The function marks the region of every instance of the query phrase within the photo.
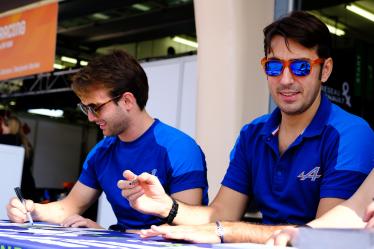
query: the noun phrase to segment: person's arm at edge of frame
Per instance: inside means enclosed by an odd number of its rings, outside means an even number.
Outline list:
[[[312,221],[308,223],[311,227],[316,228],[336,227],[337,228],[362,228],[366,225],[363,219],[365,213],[365,209],[370,203],[374,195],[374,188],[372,187],[374,184],[374,168],[364,181],[359,188],[353,195],[353,196],[341,204],[337,206],[319,218]],[[344,219],[340,218],[344,216]]]
[[[26,203],[27,208],[30,212],[35,221],[41,221],[48,222],[56,224],[60,224],[66,218],[74,214],[80,214],[88,208],[99,196],[100,192],[94,189],[88,187],[84,185],[78,181],[68,195],[64,199],[46,204],[34,203],[30,200],[27,200]],[[17,213],[14,206],[13,202],[18,201],[13,197],[7,207],[8,215],[11,220],[16,222],[20,222],[19,220],[17,221],[12,218],[12,214]],[[26,218],[23,219],[26,221]]]
[[[369,215],[370,207],[374,210],[374,203],[372,199],[374,195],[374,188],[371,187],[374,185],[374,168],[352,197],[341,204],[335,207],[320,217],[306,224],[312,228],[363,228],[369,225],[368,219],[370,218],[374,221],[373,217]],[[291,227],[284,230],[275,232],[267,242],[268,245],[277,245],[284,246],[293,240],[297,235],[299,229]],[[365,207],[369,205],[367,209],[365,215]]]
[[[361,207],[357,209],[357,205],[350,199],[336,206],[318,218],[317,218],[306,224],[306,227],[315,228],[363,228],[365,224],[362,219],[363,211]],[[293,242],[298,234],[298,227],[291,226],[281,230],[275,231],[266,242],[267,245],[274,245],[281,246],[292,245]]]

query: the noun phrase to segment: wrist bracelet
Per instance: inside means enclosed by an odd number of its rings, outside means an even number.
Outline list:
[[[220,221],[217,220],[215,223],[216,223],[216,232],[218,236],[220,239],[220,243],[224,243],[224,229]]]
[[[170,225],[171,225],[173,221],[177,214],[179,205],[174,198],[170,197],[171,198],[173,202],[172,207],[167,217],[162,219],[164,222]]]

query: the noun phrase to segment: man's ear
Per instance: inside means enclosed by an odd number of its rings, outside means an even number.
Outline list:
[[[322,66],[321,81],[323,83],[327,81],[330,76],[332,72],[333,66],[333,61],[331,57],[330,57],[328,58],[327,58]]]
[[[130,92],[127,92],[123,93],[121,100],[123,103],[123,104],[127,111],[131,110],[137,103],[136,104],[136,99],[134,95]]]

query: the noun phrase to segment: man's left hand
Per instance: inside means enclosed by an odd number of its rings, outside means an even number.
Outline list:
[[[143,237],[161,236],[166,239],[172,239],[188,241],[194,243],[220,243],[220,239],[216,232],[216,225],[212,223],[211,224],[191,226],[184,225],[174,226],[157,226],[153,225],[150,229],[145,230],[141,230],[140,234]]]
[[[67,218],[63,221],[61,225],[65,227],[84,227],[98,229],[104,229],[99,224],[91,220],[92,219],[85,218],[79,215],[75,214]]]

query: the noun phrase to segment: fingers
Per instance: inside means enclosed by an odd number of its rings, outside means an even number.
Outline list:
[[[196,231],[198,232],[197,230],[191,229],[187,226],[151,226],[152,231],[161,235],[163,236],[161,237],[168,239],[183,240],[192,242],[196,241],[192,238],[195,236],[193,236]]]
[[[282,230],[277,230],[273,232],[273,233],[265,243],[266,245],[273,246],[275,245],[275,237],[278,236],[281,231]]]
[[[124,198],[127,198],[130,203],[134,201],[143,195],[144,193],[143,189],[140,188],[139,191],[135,192],[134,192],[126,197]],[[123,195],[124,197],[124,193],[123,192],[125,192],[126,191],[122,191]]]
[[[62,221],[61,226],[68,227],[72,226],[72,225],[81,220],[84,219],[82,216],[76,214],[71,216],[70,216],[63,220],[63,223]]]
[[[368,223],[366,224],[365,228],[374,228],[374,202],[371,202],[367,208],[365,213],[364,220],[364,221]]]
[[[153,225],[149,228],[151,229],[144,229],[140,231],[140,235],[143,237],[151,237],[158,236],[162,235],[163,236],[169,233],[170,233],[170,226],[166,226],[162,225],[159,226]],[[174,230],[173,232],[175,232]]]
[[[367,223],[365,227],[365,228],[369,229],[367,228],[374,228],[374,217],[372,217]]]
[[[274,238],[272,235],[265,243],[265,245],[272,246],[276,245],[275,244]]]
[[[119,180],[117,183],[117,187],[121,189],[131,189],[137,187],[139,185],[137,179],[132,181],[124,180]]]
[[[140,236],[144,238],[158,236],[163,234],[151,228],[153,227],[155,226],[153,226],[149,229],[144,229],[140,230]]]
[[[271,237],[270,237],[266,243],[266,245],[285,246],[291,245],[290,244],[296,235],[298,230],[295,228],[285,228],[287,229],[275,231]]]
[[[117,183],[117,187],[121,189],[130,189],[136,187],[138,184],[138,180],[137,178],[138,176],[134,174],[134,173],[129,170],[125,170],[123,173],[123,178],[124,176],[125,180],[119,180]]]
[[[25,201],[26,211],[31,212],[33,212],[35,208],[35,203],[31,200],[27,200]]]
[[[129,181],[135,180],[137,178],[137,174],[136,176],[132,171],[128,170],[125,170],[123,173],[123,177]]]
[[[13,222],[19,223],[23,223],[27,221],[26,210],[26,209],[23,203],[20,202],[19,199],[14,197],[14,198],[11,199],[6,207],[7,209],[7,214],[9,219]],[[31,201],[26,201],[27,209],[33,210],[33,202]]]
[[[123,174],[123,176],[128,180],[119,180],[117,183],[117,187],[121,189],[122,190],[121,192],[122,196],[129,200],[130,202],[135,200],[137,199],[144,194],[144,191],[143,186],[155,183],[157,183],[157,177],[153,176],[148,173],[142,173],[141,175],[137,176],[129,170],[125,170]]]
[[[206,224],[208,225],[192,226],[151,226],[151,228],[147,230],[141,230],[141,237],[161,236],[166,239],[182,240],[194,243],[217,243],[221,242],[215,231],[215,226],[210,225],[212,224]]]
[[[138,185],[129,185],[128,181],[122,181],[124,182],[119,181],[117,185],[122,190],[121,192],[122,196],[129,200],[134,200],[141,196],[143,193],[144,195],[144,191],[142,187]]]
[[[365,214],[363,219],[366,223],[367,222],[373,217],[374,217],[374,200],[373,203],[372,201],[366,209]]]
[[[117,182],[117,184],[118,188],[123,189],[129,189],[134,187],[138,185],[138,184],[143,185],[155,185],[160,184],[160,183],[157,177],[146,172],[143,173],[138,176],[129,170],[124,170],[123,175],[126,180],[121,180]]]
[[[85,218],[79,215],[75,214],[67,218],[62,222],[61,226],[68,227],[72,227],[76,228],[80,227],[97,228],[103,228],[95,222],[87,218]]]
[[[137,179],[138,179],[139,183],[141,183],[150,185],[154,185],[158,183],[158,179],[157,177],[146,172],[145,172],[141,174],[140,174]]]
[[[149,228],[148,234],[154,236],[160,235],[165,238],[168,239],[184,240],[188,240],[185,235],[185,230],[181,229],[178,229],[182,227],[161,226],[157,226],[153,225],[153,227],[152,225],[150,230]]]
[[[286,246],[291,242],[291,238],[292,239],[290,234],[286,233],[281,233],[277,236],[276,236],[274,241],[274,245],[281,246]]]

